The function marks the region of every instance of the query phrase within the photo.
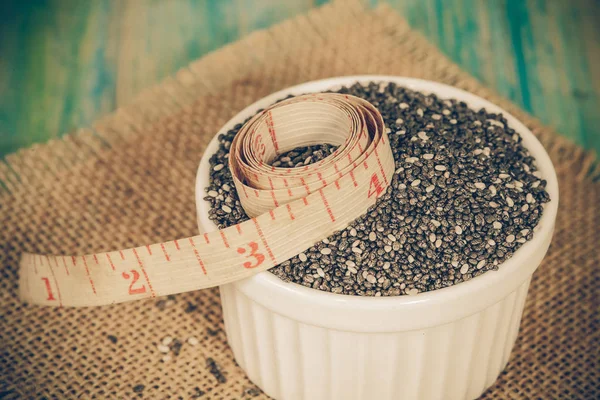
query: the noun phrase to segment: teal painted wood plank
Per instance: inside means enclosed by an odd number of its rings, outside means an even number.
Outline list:
[[[506,4],[505,19],[508,23],[508,31],[513,49],[515,61],[516,75],[518,79],[518,85],[520,93],[520,104],[528,111],[532,111],[530,87],[537,83],[537,75],[530,73],[528,68],[536,64],[535,53],[530,54],[524,49],[532,47],[531,29],[528,18],[529,18],[527,6],[524,2],[515,2],[513,1]]]
[[[41,142],[90,123],[95,119],[130,101],[135,95],[198,58],[257,29],[262,29],[327,2],[327,0],[292,0],[284,2],[239,0],[202,1],[188,0],[167,1],[153,0],[145,2],[100,0],[92,2],[49,0],[0,3],[0,156],[35,142]],[[460,0],[390,0],[391,5],[406,17],[412,27],[423,33],[447,55],[477,78],[583,146],[600,151],[600,72],[597,66],[600,62],[600,3],[594,0],[557,1],[549,0],[506,0],[498,1]],[[381,0],[365,0],[374,6]]]
[[[590,0],[571,1],[533,0],[524,1],[510,0],[496,1],[458,0],[452,1],[430,0],[390,0],[391,4],[406,17],[412,27],[423,33],[447,55],[477,78],[580,145],[600,152],[600,133],[597,127],[600,116],[600,84],[592,83],[600,80],[597,66],[600,61],[600,3]]]
[[[600,77],[597,72],[600,66],[597,62],[591,62],[586,55],[588,48],[593,47],[592,53],[600,54],[600,7],[595,7],[598,12],[594,15],[594,5],[588,2],[588,7],[582,8],[565,7],[565,3],[559,3],[560,7],[555,7],[557,26],[557,40],[560,44],[557,48],[565,51],[561,61],[566,78],[570,84],[566,89],[563,94],[571,99],[572,109],[564,118],[557,122],[558,129],[562,131],[568,129],[568,125],[564,122],[574,117],[579,123],[579,140],[584,147],[594,149],[600,152],[600,89]],[[586,37],[597,40],[581,40]],[[591,75],[595,69],[595,78]],[[591,34],[586,35],[588,28]]]
[[[298,0],[288,3],[267,1],[255,2],[230,0],[212,1],[195,1],[191,0],[168,2],[155,0],[147,3],[129,1],[120,3],[119,11],[121,31],[117,80],[116,104],[121,105],[131,101],[135,95],[144,89],[172,74],[192,61],[226,44],[234,41],[257,29],[263,29],[300,13],[308,11],[313,5],[309,0]]]
[[[109,16],[110,9],[108,1],[74,3],[69,12],[65,12],[57,2],[36,1],[21,4],[19,9],[10,10],[9,14],[4,13],[1,24],[0,47],[4,61],[0,78],[6,91],[1,94],[0,149],[2,154],[36,142],[43,141],[80,126],[88,124],[100,114],[114,110],[114,83],[113,76],[115,72],[113,54],[107,46],[111,22]]]
[[[486,8],[481,14],[482,21],[489,27],[490,36],[489,49],[491,53],[485,67],[486,71],[486,83],[493,87],[502,95],[521,105],[523,104],[520,98],[520,90],[518,82],[518,78],[515,66],[515,57],[509,34],[509,25],[504,13],[504,9],[498,6]]]

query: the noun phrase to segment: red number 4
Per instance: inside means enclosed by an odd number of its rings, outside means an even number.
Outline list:
[[[383,191],[383,188],[380,183],[377,173],[374,173],[371,178],[369,190],[368,194],[368,198],[372,197],[372,195],[376,194],[376,197],[379,197]]]
[[[262,254],[257,252],[258,248],[258,244],[253,241],[247,244],[250,248],[250,254],[246,257],[253,257],[256,261],[255,265],[249,261],[243,263],[243,267],[249,269],[258,267],[265,260],[265,256]],[[239,254],[245,254],[247,250],[242,247],[236,249]]]

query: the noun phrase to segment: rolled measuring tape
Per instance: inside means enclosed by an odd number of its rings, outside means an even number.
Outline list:
[[[183,239],[111,252],[74,256],[54,256],[23,254],[20,266],[20,296],[22,300],[34,304],[56,306],[97,306],[197,290],[216,286],[247,278],[287,260],[341,229],[366,212],[385,191],[393,176],[395,165],[382,117],[376,108],[366,101],[353,96],[336,94],[313,94],[300,96],[279,102],[257,114],[243,126],[233,140],[229,156],[229,164],[239,199],[250,220],[227,228]],[[295,148],[327,142],[339,146],[332,154],[319,162],[296,168],[281,168],[268,165],[277,155]]]

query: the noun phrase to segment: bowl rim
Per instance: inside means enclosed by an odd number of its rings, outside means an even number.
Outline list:
[[[218,229],[208,217],[209,203],[203,199],[208,181],[208,167],[210,158],[217,148],[219,134],[224,133],[254,114],[257,110],[265,107],[290,94],[298,94],[337,89],[343,85],[372,82],[392,82],[410,89],[428,93],[434,93],[441,98],[454,98],[464,102],[472,108],[486,108],[487,112],[502,113],[509,125],[522,137],[524,145],[535,159],[538,167],[547,183],[546,189],[551,199],[544,207],[544,212],[538,224],[539,229],[532,239],[516,251],[511,258],[500,264],[498,270],[488,272],[470,280],[453,286],[417,294],[380,297],[336,294],[306,287],[292,282],[285,282],[268,271],[262,272],[252,277],[230,284],[246,293],[269,289],[282,296],[295,296],[301,299],[310,299],[318,302],[357,309],[387,308],[396,309],[411,305],[443,305],[445,301],[457,298],[473,291],[492,286],[510,276],[519,275],[521,283],[534,272],[538,265],[523,265],[534,253],[543,251],[542,258],[545,253],[552,235],[559,202],[558,182],[555,170],[549,156],[540,142],[526,126],[505,110],[487,100],[466,91],[438,82],[406,77],[383,75],[353,75],[312,81],[286,88],[266,96],[243,109],[227,122],[212,139],[204,152],[197,172],[195,192],[199,229],[207,231]]]

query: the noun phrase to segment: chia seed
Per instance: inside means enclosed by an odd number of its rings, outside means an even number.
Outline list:
[[[178,340],[176,339],[174,339],[171,345],[171,348],[170,348],[174,355],[177,356],[179,355],[183,344]]]
[[[215,378],[219,383],[226,383],[227,379],[221,370],[221,368],[216,362],[213,358],[207,358],[206,363],[206,365],[209,370],[209,371]]]
[[[142,393],[145,388],[145,386],[141,384],[139,384],[133,387],[133,391],[136,393]]]
[[[198,306],[190,302],[189,301],[184,309],[184,312],[187,313],[191,313],[195,311],[198,307]]]
[[[159,344],[157,347],[158,351],[162,353],[167,353],[171,350],[170,349],[167,345]]]
[[[365,86],[358,84],[342,88],[338,92],[363,98],[379,109],[389,130],[389,140],[394,154],[396,171],[388,189],[367,212],[342,230],[270,270],[282,280],[333,293],[366,296],[389,296],[421,293],[454,285],[496,269],[528,240],[532,238],[543,211],[543,205],[551,199],[545,190],[546,184],[521,139],[502,115],[480,110],[471,110],[465,103],[455,100],[442,100],[433,95],[416,92],[390,83],[381,90],[378,82]],[[219,136],[219,149],[210,159],[210,182],[205,199],[211,203],[209,217],[220,229],[248,220],[234,189],[227,159],[232,140],[243,124],[238,124],[231,130]],[[318,162],[335,151],[335,146],[323,144],[290,150],[280,155],[270,163],[276,167],[289,168]]]

